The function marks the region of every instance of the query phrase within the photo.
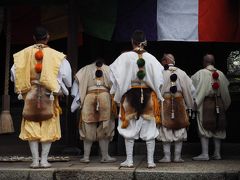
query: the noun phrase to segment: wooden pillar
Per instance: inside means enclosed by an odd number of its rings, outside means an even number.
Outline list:
[[[6,33],[6,53],[5,70],[4,89],[4,94],[2,97],[2,111],[0,115],[0,134],[11,133],[15,132],[14,131],[13,123],[12,118],[10,112],[10,104],[9,85],[9,70],[10,72],[9,65],[10,57],[11,39],[11,17],[10,19],[11,12],[9,7],[7,8],[6,9]]]
[[[68,3],[68,27],[67,52],[67,58],[71,65],[73,75],[77,72],[78,68],[78,12],[77,1],[75,0],[69,0]],[[72,102],[72,98],[69,96],[66,101],[66,113],[65,132],[65,143],[66,141],[69,146],[74,146],[75,144],[77,128],[76,125],[76,115],[72,114],[69,110]]]
[[[68,48],[67,57],[70,62],[72,67],[73,73],[74,75],[77,71],[78,59],[78,22],[78,12],[77,1],[75,0],[69,0],[68,17],[69,15],[68,22]]]

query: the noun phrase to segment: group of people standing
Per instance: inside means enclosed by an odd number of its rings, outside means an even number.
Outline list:
[[[80,109],[79,134],[84,143],[84,154],[80,162],[89,163],[92,143],[98,140],[102,155],[101,162],[115,162],[116,158],[111,157],[108,152],[109,144],[114,135],[115,125],[115,118],[118,118],[117,131],[125,138],[126,160],[119,165],[123,167],[133,167],[133,155],[134,141],[140,138],[147,143],[147,165],[149,169],[157,166],[154,162],[155,139],[162,141],[164,156],[159,162],[185,162],[181,157],[182,143],[187,140],[187,128],[189,124],[189,119],[197,115],[198,132],[201,140],[202,152],[199,156],[193,158],[193,160],[209,160],[208,147],[208,139],[213,137],[215,146],[213,159],[221,159],[220,148],[221,142],[226,136],[225,128],[226,124],[225,112],[231,103],[228,87],[229,83],[223,73],[214,67],[214,56],[210,54],[205,55],[203,59],[204,68],[195,73],[191,78],[182,70],[175,66],[175,57],[171,54],[164,54],[160,62],[143,48],[148,44],[144,32],[138,29],[134,32],[131,39],[133,50],[122,54],[108,67],[101,58],[92,63],[82,68],[76,74],[72,86],[71,67],[63,54],[47,46],[49,35],[46,29],[38,26],[34,34],[36,44],[14,54],[14,64],[11,70],[16,92],[19,98],[24,100],[23,117],[20,138],[28,141],[33,159],[32,168],[45,167],[51,167],[47,160],[48,154],[52,143],[61,137],[59,117],[61,109],[58,103],[58,96],[62,94],[69,95],[67,87],[72,87],[71,94],[74,98],[71,107],[71,112]],[[38,148],[39,143],[43,144],[40,163]],[[175,145],[173,161],[171,157],[171,142]]]

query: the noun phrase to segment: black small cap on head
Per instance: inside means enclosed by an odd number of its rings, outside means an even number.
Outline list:
[[[36,40],[36,41],[45,40],[46,40],[47,36],[48,36],[48,32],[47,29],[42,26],[37,26],[39,27],[36,27],[33,34]]]

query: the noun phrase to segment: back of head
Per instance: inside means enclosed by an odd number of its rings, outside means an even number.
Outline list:
[[[141,44],[146,46],[146,38],[145,33],[141,30],[135,30],[133,34],[132,33],[132,38],[131,38],[133,45],[140,46],[138,45],[142,45]]]
[[[48,33],[47,29],[41,26],[37,26],[39,27],[36,27],[34,32],[33,35],[36,41],[40,41],[45,40],[47,39],[49,34]]]
[[[103,64],[105,64],[105,60],[103,58],[99,57],[97,59],[96,57],[95,63],[97,67],[102,67]]]
[[[171,64],[175,65],[175,59],[173,55],[171,54],[164,54],[161,60],[161,63],[165,65],[166,64]]]
[[[206,54],[203,58],[203,66],[206,67],[209,65],[213,65],[214,67],[215,63],[215,60],[214,55],[210,54]]]

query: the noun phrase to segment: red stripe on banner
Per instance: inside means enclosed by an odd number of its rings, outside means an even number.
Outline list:
[[[239,12],[238,4],[238,0],[199,0],[199,17],[198,21],[199,25],[198,24],[199,41],[206,41],[229,42],[240,42],[240,36],[238,28],[239,24],[238,14]]]

